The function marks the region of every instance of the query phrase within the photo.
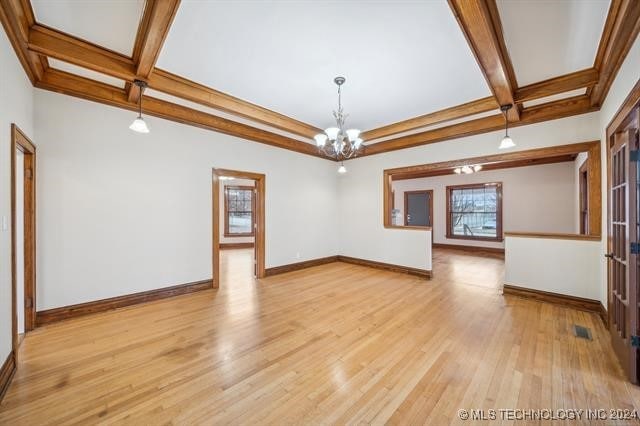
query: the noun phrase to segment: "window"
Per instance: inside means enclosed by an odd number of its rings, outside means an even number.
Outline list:
[[[447,238],[502,241],[502,183],[481,183],[468,185],[447,186]]]
[[[225,186],[225,236],[229,237],[238,236],[254,236],[253,223],[254,199],[253,195],[254,187],[248,186]]]

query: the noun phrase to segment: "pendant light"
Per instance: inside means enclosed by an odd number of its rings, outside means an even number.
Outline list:
[[[343,162],[341,162],[341,164],[339,168],[338,169],[338,173],[343,174],[347,173],[347,171],[346,167],[345,167]]]
[[[139,110],[139,114],[138,116],[129,127],[132,130],[136,132],[145,134],[150,132],[148,127],[142,116],[142,99],[144,90],[147,86],[146,82],[139,80],[134,80],[133,84],[139,87],[139,97],[138,102]]]
[[[504,115],[505,119],[505,135],[502,140],[499,146],[499,149],[506,149],[511,148],[515,146],[514,142],[508,134],[508,112],[512,107],[511,103],[508,105],[504,105],[500,108]]]

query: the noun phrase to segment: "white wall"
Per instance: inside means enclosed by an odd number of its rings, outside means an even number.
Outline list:
[[[511,237],[507,236],[505,248],[505,283],[526,288],[598,300],[600,291],[600,264],[593,260],[600,257],[601,241],[531,238]]]
[[[35,90],[35,139],[38,145],[38,207],[37,308],[41,310],[211,278],[212,168],[216,167],[262,173],[266,174],[266,267],[270,267],[338,254],[336,227],[336,164],[325,160],[189,126],[149,117],[150,135],[132,133],[127,127],[135,115],[123,110],[40,90]]]
[[[450,185],[495,182],[502,182],[503,202],[503,232],[515,231],[572,233],[574,230],[576,210],[575,205],[574,162],[566,162],[553,164],[483,171],[467,175],[463,174],[459,175],[454,174],[416,179],[393,181],[395,193],[395,207],[401,211],[401,217],[404,217],[404,191],[434,189],[433,220],[434,243],[439,243],[499,248],[504,247],[504,242],[494,242],[454,239],[446,238],[446,187]]]
[[[225,201],[224,195],[226,186],[255,186],[255,181],[246,179],[234,179],[230,181],[226,180],[222,180],[219,182],[220,188],[220,204],[219,208],[220,216],[220,243],[253,243],[255,239],[252,237],[225,237],[224,234],[225,221],[226,221],[224,205]]]
[[[618,110],[621,106],[633,87],[640,78],[640,36],[635,41],[633,45],[619,70],[617,75],[600,110],[600,135],[602,142],[602,152],[601,157],[603,162],[602,185],[603,190],[602,199],[602,224],[603,234],[601,250],[601,255],[607,252],[606,242],[608,237],[607,218],[607,199],[608,195],[607,186],[606,159],[607,157],[606,128]],[[601,271],[601,285],[600,300],[607,308],[607,267],[605,258],[602,255],[600,259]]]
[[[10,167],[10,123],[15,123],[29,136],[33,136],[33,89],[8,40],[5,32],[0,30],[0,179],[0,326],[0,363],[4,362],[11,350],[12,342],[11,299],[11,244],[10,221],[10,196],[11,192]],[[5,230],[4,223],[8,224]]]
[[[431,163],[499,153],[498,146],[502,136],[502,130],[484,134],[402,150],[364,157],[345,162],[349,172],[339,178],[340,229],[340,254],[386,262],[390,262],[389,256],[405,261],[399,263],[407,266],[420,267],[431,262],[430,244],[423,231],[414,231],[399,229],[384,229],[383,224],[383,170],[391,168]],[[592,113],[511,129],[510,133],[517,145],[514,150],[523,150],[542,147],[597,140],[600,136],[598,113]]]

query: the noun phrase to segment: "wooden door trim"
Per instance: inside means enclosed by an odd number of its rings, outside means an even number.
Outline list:
[[[429,209],[430,225],[426,226],[433,228],[433,195],[434,191],[431,189],[429,190],[420,190],[404,191],[404,213],[403,211],[404,216],[403,220],[404,222],[404,226],[411,226],[407,222],[408,200],[408,194],[428,194],[430,200]],[[418,227],[417,225],[413,227]]]
[[[227,176],[242,179],[249,179],[255,181],[255,189],[258,197],[258,201],[255,205],[255,211],[257,226],[254,239],[256,251],[257,273],[257,279],[265,277],[265,208],[266,176],[263,174],[218,168],[212,168],[212,217],[212,266],[213,288],[219,288],[220,280],[219,266],[220,264],[220,197],[220,176]]]
[[[589,212],[589,205],[590,201],[589,192],[590,188],[589,179],[589,163],[586,159],[579,168],[578,174],[579,178],[579,213],[578,211],[579,219],[579,230],[580,234],[588,234],[589,230],[589,219],[590,221]],[[583,204],[583,200],[586,205],[586,224],[582,216],[583,212],[582,208]],[[583,175],[586,175],[586,184],[583,179]]]
[[[25,332],[33,330],[36,325],[36,272],[35,268],[36,252],[36,224],[35,220],[36,210],[36,147],[20,128],[12,122],[11,127],[11,258],[12,269],[11,273],[12,291],[12,347],[17,355],[18,341],[17,304],[16,300],[17,290],[17,268],[16,199],[17,195],[16,190],[16,150],[21,150],[24,154],[24,195],[23,199],[24,205],[24,265],[25,269],[24,278]],[[25,302],[30,300],[30,305]]]

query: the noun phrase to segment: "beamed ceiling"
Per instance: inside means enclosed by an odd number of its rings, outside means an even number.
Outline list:
[[[149,87],[143,95],[143,110],[147,114],[319,157],[311,137],[331,124],[331,111],[335,108],[336,94],[332,79],[338,74],[348,77],[342,97],[350,126],[364,129],[364,156],[501,129],[505,123],[498,106],[515,104],[508,117],[511,127],[598,111],[623,60],[640,30],[640,0],[544,0],[355,1],[267,1],[263,2],[148,0],[81,2],[69,0],[0,0],[0,20],[29,78],[36,87],[135,111],[139,94],[133,79],[147,80]]]

